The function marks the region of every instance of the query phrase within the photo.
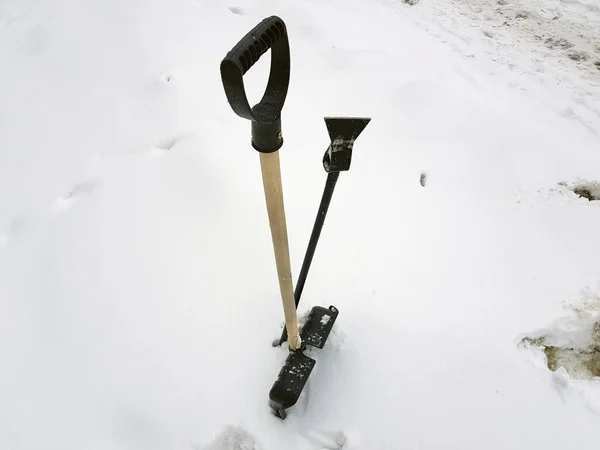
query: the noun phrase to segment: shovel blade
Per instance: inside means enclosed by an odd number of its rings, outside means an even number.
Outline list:
[[[295,405],[299,398],[317,362],[300,351],[290,351],[287,359],[269,393],[270,406],[281,418],[285,418],[285,410]],[[339,311],[333,306],[328,307],[314,306],[311,311],[300,333],[303,346],[309,345],[318,348],[323,348],[337,318]]]
[[[321,349],[323,348],[337,318],[339,311],[333,305],[328,308],[320,306],[315,306],[312,309],[302,329],[300,334],[303,345],[309,345]]]
[[[269,396],[272,408],[277,411],[284,410],[293,406],[298,400],[302,391],[305,386],[316,363],[315,360],[305,355],[299,351],[289,353],[284,365],[270,391]]]

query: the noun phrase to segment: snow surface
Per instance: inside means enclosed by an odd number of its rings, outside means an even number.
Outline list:
[[[0,448],[14,450],[208,449],[212,450],[283,449],[597,449],[600,436],[599,379],[572,380],[565,371],[548,371],[540,351],[521,345],[523,337],[568,330],[556,343],[583,338],[570,314],[593,306],[600,289],[599,203],[577,197],[571,185],[597,183],[600,176],[600,98],[599,1],[518,0],[454,2],[422,0],[411,6],[399,0],[298,0],[294,1],[136,0],[2,0],[0,12]],[[270,413],[266,399],[287,352],[269,345],[280,334],[283,320],[257,155],[249,143],[250,125],[231,111],[220,84],[219,63],[231,47],[260,20],[276,13],[287,23],[292,54],[291,85],[283,116],[282,170],[293,270],[298,273],[326,176],[320,162],[329,143],[323,116],[365,116],[373,118],[354,146],[352,169],[340,177],[300,306],[301,316],[315,304],[338,306],[340,314],[326,348],[310,352],[318,361],[302,399],[283,422]],[[245,76],[252,103],[258,100],[267,81],[268,59],[264,58]],[[571,52],[585,53],[588,59],[573,61]],[[552,45],[568,40],[574,47]]]

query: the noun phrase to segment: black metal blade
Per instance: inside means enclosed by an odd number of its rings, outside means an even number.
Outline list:
[[[326,117],[325,120],[326,124],[331,140],[340,139],[355,141],[371,120],[370,118],[358,117]]]
[[[305,355],[301,351],[291,352],[287,359],[269,393],[272,408],[276,410],[283,410],[291,407],[296,403],[316,363],[315,360]]]
[[[371,119],[355,117],[351,118],[343,117],[331,117],[325,119],[326,124],[331,141],[331,143],[323,158],[323,163],[325,170],[329,173],[349,170],[351,164],[352,152],[354,143],[357,138],[365,128]]]
[[[315,360],[307,356],[301,351],[291,351],[287,359],[269,393],[271,407],[281,419],[285,419],[285,410],[296,404],[316,364]],[[311,311],[300,333],[303,347],[308,345],[322,349],[324,346],[338,316],[339,312],[333,305],[328,308],[318,306],[314,306]]]
[[[302,329],[300,334],[303,345],[308,345],[322,349],[331,331],[339,313],[339,311],[333,305],[328,308],[320,306],[315,306],[312,309]]]

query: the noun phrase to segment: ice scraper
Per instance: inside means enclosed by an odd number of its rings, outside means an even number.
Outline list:
[[[354,142],[370,121],[370,118],[355,117],[351,118],[345,117],[330,117],[325,119],[325,123],[330,136],[331,142],[323,157],[323,166],[328,175],[322,197],[299,276],[294,293],[296,309],[297,309],[316,248],[331,200],[340,172],[349,170],[351,163],[352,152]],[[273,344],[277,347],[287,340],[287,330],[284,326],[281,338]],[[314,323],[311,315],[303,328],[303,333],[307,333],[308,327]]]

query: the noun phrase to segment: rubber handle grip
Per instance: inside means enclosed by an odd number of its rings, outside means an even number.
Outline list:
[[[262,152],[272,152],[278,150],[281,146],[283,141],[281,135],[281,114],[289,86],[290,72],[290,58],[289,43],[286,26],[282,19],[276,16],[270,16],[262,21],[243,37],[227,54],[220,64],[221,79],[229,103],[235,113],[239,116],[252,121],[252,143],[254,148]],[[248,102],[243,81],[243,76],[260,58],[271,48],[271,64],[269,77],[266,89],[260,102],[251,108]]]
[[[281,19],[275,16],[273,16],[265,19],[241,39],[229,53],[226,59],[230,59],[232,62],[236,63],[242,75],[243,75],[255,64],[266,51],[275,46],[282,37],[287,39],[287,34],[285,25]]]

